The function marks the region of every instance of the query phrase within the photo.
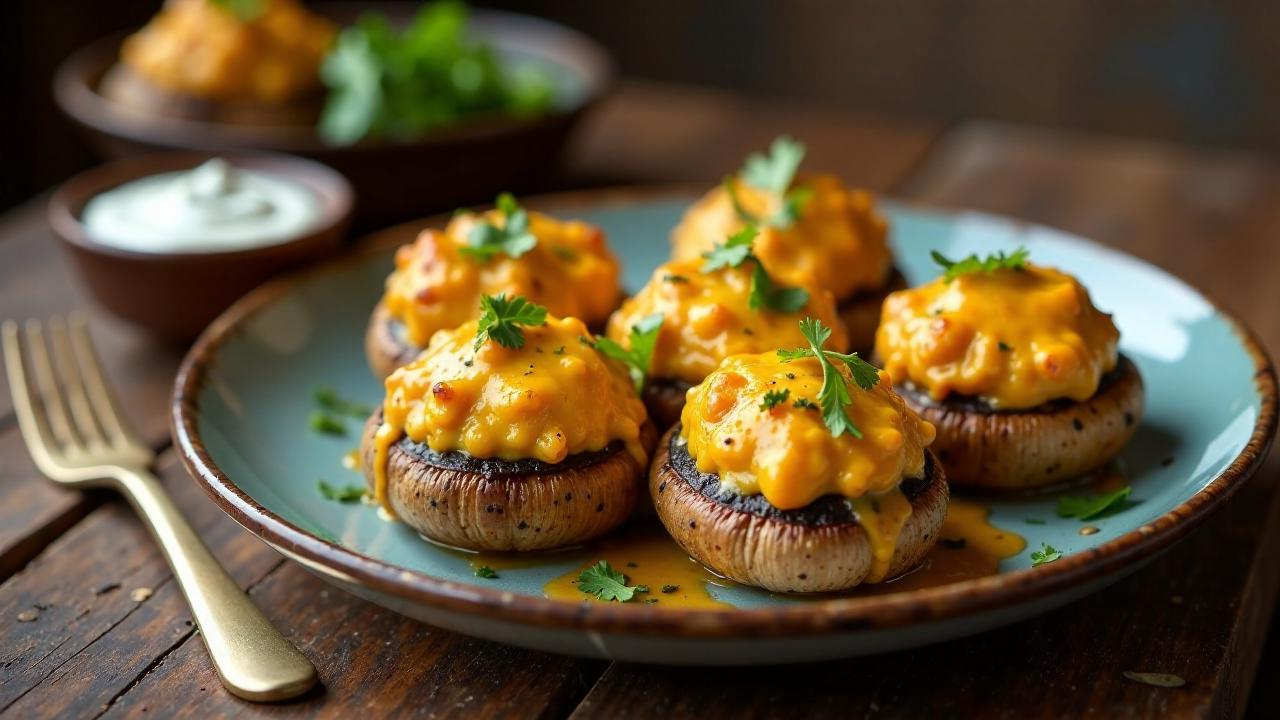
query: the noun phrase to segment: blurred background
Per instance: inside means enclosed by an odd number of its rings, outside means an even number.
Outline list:
[[[1280,151],[1280,126],[1272,121],[1280,104],[1280,54],[1271,52],[1280,33],[1280,15],[1267,0],[1136,2],[1068,0],[1035,3],[1010,0],[918,0],[909,3],[836,0],[610,0],[497,0],[479,5],[517,10],[561,21],[598,39],[616,55],[623,75],[663,81],[709,85],[755,94],[820,102],[834,106],[958,120],[992,119],[1232,147],[1271,154]],[[0,209],[21,202],[91,162],[50,100],[49,85],[55,66],[71,51],[105,33],[141,26],[159,7],[157,0],[6,0],[0,4],[0,49],[11,90],[0,119]]]

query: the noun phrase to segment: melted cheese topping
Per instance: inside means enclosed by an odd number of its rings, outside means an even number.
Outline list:
[[[122,63],[157,87],[208,100],[283,103],[321,91],[319,68],[335,37],[337,27],[328,20],[310,13],[298,0],[262,0],[262,12],[252,20],[242,21],[228,10],[209,0],[170,0],[146,26],[125,40],[120,52]]]
[[[875,211],[872,195],[864,191],[848,189],[832,174],[799,178],[795,185],[809,188],[814,194],[804,206],[799,220],[786,229],[762,227],[754,245],[754,251],[774,279],[789,285],[820,288],[831,292],[839,302],[861,291],[879,289],[888,281],[892,259],[886,241],[887,222]],[[696,258],[744,226],[724,188],[719,185],[690,208],[672,234],[673,258],[679,260]],[[768,217],[777,211],[781,201],[775,196],[732,178],[743,208],[756,217]]]
[[[453,328],[480,315],[480,296],[504,293],[509,297],[521,296],[546,307],[552,315],[579,318],[593,327],[603,323],[621,295],[618,264],[605,242],[604,234],[597,228],[582,221],[560,221],[539,213],[529,212],[529,230],[537,239],[537,245],[516,259],[501,253],[485,261],[462,255],[457,248],[468,245],[469,234],[479,221],[501,225],[506,221],[499,211],[490,211],[482,215],[466,214],[455,217],[444,231],[424,229],[414,244],[401,247],[395,257],[396,270],[387,279],[384,303],[392,316],[405,324],[411,343],[423,347],[437,330]]]
[[[532,459],[555,464],[574,454],[600,450],[620,440],[641,466],[647,465],[648,455],[640,441],[641,427],[648,417],[623,365],[605,358],[581,340],[589,334],[581,320],[548,318],[546,326],[522,328],[526,341],[520,349],[507,348],[488,340],[475,350],[476,322],[434,335],[428,348],[414,361],[387,377],[383,421],[375,437],[375,500],[386,509],[386,456],[390,445],[405,436],[438,452],[461,451],[477,458]]]
[[[646,286],[610,318],[607,335],[625,347],[630,348],[630,329],[641,319],[656,313],[664,316],[649,372],[653,377],[699,383],[729,355],[764,352],[778,348],[805,347],[807,343],[799,329],[799,321],[806,316],[814,317],[833,330],[827,347],[844,352],[849,343],[844,324],[839,319],[830,292],[810,289],[808,304],[796,313],[782,313],[748,307],[753,264],[748,262],[736,268],[724,268],[705,274],[700,272],[702,259],[669,262],[657,269]]]
[[[915,415],[892,389],[889,377],[881,372],[881,382],[869,392],[851,384],[852,403],[847,409],[863,438],[845,434],[833,438],[817,408],[795,408],[794,401],[804,398],[816,404],[823,377],[820,364],[813,358],[782,362],[775,352],[730,357],[701,384],[691,389],[682,416],[682,435],[700,472],[718,474],[722,487],[743,494],[762,494],[770,504],[782,510],[802,508],[825,495],[841,495],[849,499],[870,542],[875,560],[867,581],[884,579],[902,528],[911,515],[911,505],[898,488],[904,477],[922,478],[925,468],[925,448],[935,439],[935,426]],[[788,399],[767,410],[761,409],[765,393],[770,391],[789,391]]]
[[[947,282],[941,278],[921,287],[891,294],[884,304],[875,350],[889,373],[928,392],[937,401],[953,393],[977,397],[1000,409],[1031,408],[1061,397],[1083,402],[1095,394],[1102,376],[1117,365],[1119,334],[1109,314],[1102,313],[1092,304],[1085,288],[1073,277],[1058,270],[1028,265],[1026,269],[966,274]]]

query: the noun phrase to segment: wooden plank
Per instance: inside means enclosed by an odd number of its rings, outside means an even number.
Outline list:
[[[1155,564],[1116,586],[1057,612],[1002,630],[932,648],[875,658],[771,670],[691,670],[614,664],[575,712],[574,718],[646,716],[833,717],[943,714],[963,717],[1154,716],[1230,717],[1243,713],[1280,580],[1274,570],[1280,559],[1280,462],[1273,460],[1222,514]],[[1280,308],[1274,301],[1273,273],[1280,259],[1280,174],[1270,165],[1230,154],[978,124],[948,135],[897,194],[932,204],[992,211],[1068,229],[1123,248],[1189,278],[1238,311],[1272,346],[1280,340]],[[1188,686],[1171,691],[1126,680],[1123,671],[1175,673],[1185,678]]]
[[[87,514],[96,503],[97,496],[66,490],[45,479],[35,468],[16,426],[0,431],[0,475],[4,500],[0,504],[0,582],[23,567],[49,544]]]
[[[860,113],[802,101],[762,100],[727,91],[629,80],[588,119],[580,136],[575,139],[565,166],[570,186],[685,182],[711,185],[739,167],[747,153],[762,150],[778,135],[789,134],[806,143],[809,151],[807,170],[839,172],[848,183],[879,190],[891,186],[920,161],[946,124],[935,119]]]

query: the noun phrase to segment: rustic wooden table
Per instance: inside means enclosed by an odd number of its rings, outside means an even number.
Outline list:
[[[332,588],[281,557],[222,514],[186,476],[169,445],[164,412],[180,350],[161,345],[93,309],[95,338],[139,430],[160,452],[159,468],[180,505],[214,551],[261,608],[318,666],[324,687],[299,702],[261,707],[237,700],[221,689],[163,560],[128,507],[112,496],[66,493],[43,480],[31,465],[18,434],[7,389],[0,388],[0,710],[12,717],[300,715],[345,717],[416,713],[430,717],[491,715],[540,717],[767,716],[1233,716],[1246,711],[1275,718],[1280,689],[1261,681],[1250,706],[1255,673],[1280,670],[1277,648],[1264,655],[1265,637],[1280,578],[1280,503],[1276,462],[1270,462],[1228,508],[1162,558],[1124,582],[1057,612],[982,636],[883,657],[790,668],[721,670],[648,667],[545,655],[460,636],[405,619]],[[624,86],[581,135],[558,187],[611,183],[712,182],[782,131],[809,143],[811,163],[886,194],[944,206],[987,210],[1060,227],[1124,249],[1187,279],[1242,316],[1271,348],[1279,348],[1280,174],[1272,163],[1230,153],[1024,128],[865,115],[745,99],[715,92],[631,83]],[[39,198],[0,217],[0,317],[41,317],[89,304],[54,247]],[[1129,670],[1176,673],[1188,681],[1181,689],[1161,689],[1126,680]]]

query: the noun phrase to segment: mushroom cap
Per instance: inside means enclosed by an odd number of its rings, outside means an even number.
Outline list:
[[[862,291],[838,301],[838,313],[847,330],[850,350],[860,353],[864,357],[869,357],[875,342],[876,333],[880,320],[883,302],[890,293],[906,289],[908,285],[905,277],[896,267],[891,270],[888,280],[882,288]]]
[[[661,378],[651,378],[646,384],[642,392],[642,397],[651,420],[660,432],[679,422],[686,400],[686,394],[691,385],[681,380]]]
[[[659,516],[671,536],[693,558],[715,572],[737,582],[777,592],[798,593],[831,592],[853,588],[865,581],[873,563],[872,544],[845,498],[829,495],[797,510],[778,510],[760,495],[745,496],[720,490],[719,477],[698,472],[685,444],[678,441],[678,424],[661,439],[650,473],[650,493]],[[926,449],[925,476],[920,480],[905,479],[900,488],[911,504],[912,513],[900,532],[886,578],[893,578],[918,565],[935,543],[948,508],[949,492],[944,474],[936,458]]]
[[[547,549],[579,543],[601,535],[624,521],[631,513],[642,493],[643,468],[621,442],[612,443],[602,450],[575,454],[556,464],[530,460],[479,459],[461,452],[435,452],[425,445],[403,437],[389,448],[387,463],[387,499],[399,519],[425,537],[449,546],[482,551],[521,551]],[[361,444],[362,463],[368,485],[374,487],[374,436],[381,422],[381,409],[376,410],[366,423]],[[648,422],[642,428],[642,444],[651,449],[657,434]]]
[[[381,380],[385,378],[398,368],[411,362],[423,349],[410,342],[404,325],[391,316],[384,303],[380,301],[373,310],[365,335],[365,353],[371,369],[376,377]]]
[[[1131,360],[1122,354],[1115,368],[1101,379],[1098,390],[1087,401],[1057,400],[1026,410],[996,410],[976,398],[952,397],[936,403],[923,392],[906,385],[896,388],[908,405],[937,428],[937,436],[932,448],[945,465],[950,482],[958,486],[1008,490],[1038,487],[1059,483],[1092,472],[1113,458],[1135,434],[1143,413],[1144,391],[1141,375]]]

